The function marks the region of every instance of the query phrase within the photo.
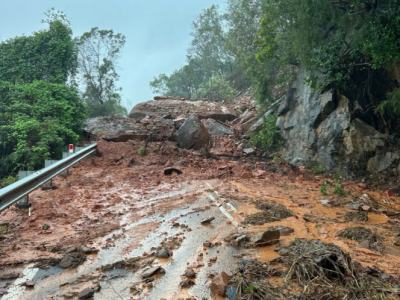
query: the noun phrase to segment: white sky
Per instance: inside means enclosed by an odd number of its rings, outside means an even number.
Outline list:
[[[71,0],[0,0],[0,41],[23,34],[27,35],[44,27],[40,20],[45,19],[44,12],[53,7],[66,13],[73,29],[74,36],[78,36],[96,26],[102,29],[111,29],[126,36],[126,43],[119,63],[120,85],[123,89],[122,98],[129,111],[135,104],[154,98],[148,83],[161,73],[169,74],[183,66],[186,61],[186,53],[190,40],[191,23],[202,10],[216,4],[224,9],[226,0]]]

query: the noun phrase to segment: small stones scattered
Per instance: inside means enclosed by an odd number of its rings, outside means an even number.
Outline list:
[[[204,242],[203,245],[204,247],[208,247],[209,248],[213,246],[213,244],[209,241],[208,240]]]

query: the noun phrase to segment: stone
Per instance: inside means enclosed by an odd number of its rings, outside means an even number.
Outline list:
[[[239,246],[244,243],[249,241],[249,240],[248,236],[244,234],[245,235],[241,235],[235,238],[236,244]]]
[[[129,117],[136,121],[140,121],[147,116],[153,118],[160,118],[168,113],[174,118],[187,118],[192,115],[196,115],[201,119],[209,119],[209,118],[223,122],[227,121],[231,121],[236,118],[236,114],[234,110],[220,102],[214,101],[210,101],[192,100],[184,101],[180,98],[166,98],[161,101],[154,101],[152,100],[135,105],[129,114]]]
[[[184,274],[184,276],[185,276],[192,279],[196,277],[196,274],[192,268],[190,268],[186,270]]]
[[[370,247],[370,242],[369,240],[365,240],[365,241],[359,243],[358,247],[360,248],[364,248],[369,249]]]
[[[390,152],[377,152],[375,156],[368,160],[367,167],[367,169],[370,173],[375,174],[382,172],[386,170],[391,166],[393,162],[399,158],[398,154]]]
[[[6,280],[15,279],[20,277],[20,274],[18,273],[5,273],[7,274],[0,275],[0,280]]]
[[[258,246],[263,246],[275,244],[279,242],[280,235],[280,231],[276,229],[268,229],[268,230],[259,235],[255,236],[253,240],[255,245]]]
[[[195,282],[190,279],[185,279],[180,283],[180,287],[184,288],[188,288],[196,284],[195,283]]]
[[[28,280],[20,285],[25,286],[29,288],[33,288],[34,287],[36,283],[35,282],[31,280]]]
[[[211,293],[212,294],[216,296],[221,296],[222,298],[225,294],[226,289],[228,285],[229,280],[229,276],[224,272],[221,272],[212,279],[210,287]]]
[[[207,224],[214,220],[216,218],[212,216],[210,217],[208,217],[202,220],[201,223],[202,224]]]
[[[211,242],[207,240],[207,242],[206,240],[203,244],[204,247],[212,247],[213,246]]]
[[[363,211],[371,211],[371,207],[367,205],[362,205],[361,208]]]
[[[83,289],[80,293],[79,292],[78,299],[87,299],[92,298],[95,292],[93,289],[89,288],[87,288]]]
[[[81,247],[82,252],[86,254],[91,254],[96,253],[99,251],[96,249],[84,246]]]
[[[180,170],[176,168],[172,167],[167,167],[169,168],[165,168],[164,171],[164,175],[168,176],[171,175],[173,174],[171,173],[175,173],[179,175],[183,174],[184,173]]]
[[[160,249],[156,251],[156,252],[155,256],[159,258],[166,258],[170,257],[170,256],[169,252],[167,248],[164,247]]]
[[[361,203],[353,203],[348,205],[347,204],[347,208],[351,210],[359,210],[362,205]]]
[[[178,147],[185,149],[190,149],[199,150],[207,147],[210,145],[211,139],[209,134],[203,124],[197,116],[189,116],[185,121],[179,129],[177,133],[177,143]]]
[[[221,122],[210,118],[211,119],[202,120],[203,123],[206,129],[211,136],[226,135],[231,135],[233,134],[233,130],[228,126]]]
[[[65,253],[69,254],[67,253],[77,252],[78,250],[78,248],[74,246],[67,248],[65,251]]]
[[[400,256],[400,247],[396,246],[387,246],[384,251],[385,254],[388,254],[396,256]]]
[[[159,266],[155,266],[157,267],[151,267],[144,271],[141,276],[143,279],[148,278],[152,276],[161,271],[162,268]]]
[[[75,253],[77,254],[68,254],[63,257],[59,263],[59,267],[64,268],[72,268],[77,266],[83,263],[86,259],[87,258],[83,255],[79,253]]]
[[[322,199],[320,200],[321,204],[326,205],[330,203],[331,201],[327,199]]]
[[[131,119],[119,116],[106,116],[102,117],[92,118],[85,121],[84,131],[91,135],[98,136],[101,134],[102,138],[107,141],[118,142],[125,142],[131,140],[136,140],[143,141],[147,139],[151,136],[153,141],[160,141],[166,138],[165,137],[166,133],[172,133],[174,130],[174,121],[169,119],[156,118],[154,119],[148,119],[146,124],[138,123]],[[169,139],[174,140],[176,135],[172,135]]]
[[[252,155],[256,153],[256,149],[254,148],[246,148],[241,151],[247,155]]]
[[[284,226],[275,226],[267,228],[270,230],[278,230],[280,232],[280,236],[286,236],[291,235],[294,231],[294,229],[290,227]]]

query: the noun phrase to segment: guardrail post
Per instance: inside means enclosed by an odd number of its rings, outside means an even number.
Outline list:
[[[64,170],[64,171],[60,173],[60,177],[61,176],[65,178],[69,175],[68,169]],[[68,152],[63,152],[62,155],[62,159],[66,158],[71,154]]]
[[[43,190],[48,190],[53,189],[52,180],[51,178],[50,180],[44,183],[41,187]],[[45,160],[45,168],[48,167],[53,164],[57,162],[59,160]]]
[[[16,205],[17,208],[29,208],[31,205],[31,203],[29,203],[29,195],[26,195],[20,199]],[[19,180],[24,178],[36,172],[32,171],[22,171],[20,170],[18,174]]]

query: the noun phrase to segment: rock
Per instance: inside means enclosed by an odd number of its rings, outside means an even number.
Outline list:
[[[362,205],[361,203],[353,203],[348,205],[347,204],[347,208],[351,210],[359,210]]]
[[[211,136],[222,135],[231,135],[233,134],[233,130],[230,127],[219,121],[217,121],[213,119],[207,119],[202,121],[206,129]]]
[[[322,199],[320,200],[321,204],[326,205],[330,203],[331,201],[327,199]]]
[[[362,205],[360,208],[364,211],[371,211],[371,207],[367,205]]]
[[[367,167],[367,169],[370,173],[375,174],[382,172],[386,170],[391,166],[393,162],[399,158],[399,156],[397,153],[387,152],[377,152],[375,156],[368,160]]]
[[[143,279],[148,278],[156,274],[157,272],[158,274],[161,270],[162,269],[165,271],[164,269],[159,266],[155,266],[157,267],[153,267],[149,268],[143,272],[141,276]]]
[[[77,252],[78,250],[78,248],[74,246],[67,248],[65,251],[65,253],[69,254],[67,253]]]
[[[179,175],[183,174],[184,173],[180,170],[176,168],[172,167],[167,167],[169,168],[165,168],[164,171],[164,175],[168,175],[166,176],[172,175],[172,173],[175,173]]]
[[[392,189],[389,189],[385,191],[385,194],[389,197],[394,197],[395,195],[395,194]]]
[[[185,279],[180,283],[180,287],[184,288],[188,288],[196,284],[195,283],[195,282],[190,279]]]
[[[211,295],[212,294],[216,296],[220,296],[223,297],[225,294],[226,289],[228,285],[229,280],[229,276],[224,272],[222,272],[220,273],[212,279],[210,287],[211,291]]]
[[[400,247],[396,246],[387,246],[384,251],[385,254],[388,254],[396,256],[400,256]]]
[[[213,246],[211,242],[207,240],[207,242],[206,240],[203,244],[203,246],[208,247],[212,247]]]
[[[206,218],[201,221],[201,224],[207,224],[214,220],[216,218],[212,216],[207,218]]]
[[[170,257],[170,256],[169,252],[167,248],[164,247],[160,249],[156,251],[156,252],[155,256],[159,258],[166,258]]]
[[[294,229],[290,227],[282,226],[272,226],[274,227],[269,227],[269,230],[278,230],[280,232],[280,236],[287,236],[293,233],[294,231]]]
[[[29,288],[33,288],[34,287],[36,283],[35,282],[31,280],[28,280],[20,285],[25,286]]]
[[[184,276],[185,276],[192,279],[196,277],[196,274],[192,268],[190,268],[186,270],[184,274]]]
[[[262,170],[257,170],[257,175],[259,178],[263,178],[266,177],[267,173],[266,171]]]
[[[370,247],[370,242],[369,240],[365,240],[365,241],[359,243],[358,247],[360,248],[364,248],[369,249]]]
[[[95,292],[93,289],[90,288],[86,288],[80,292],[78,296],[78,299],[87,299],[92,298]]]
[[[227,121],[231,121],[236,118],[236,114],[234,110],[225,105],[220,102],[208,101],[182,101],[181,98],[167,98],[160,101],[154,101],[152,100],[140,103],[134,106],[129,115],[129,117],[136,121],[140,121],[147,116],[154,118],[160,118],[166,114],[170,114],[173,118],[177,119],[178,117],[187,118],[191,115],[197,115],[201,119],[209,119],[209,118],[223,122]]]
[[[87,258],[83,255],[79,253],[75,254],[68,254],[63,257],[59,263],[59,267],[64,268],[72,268],[77,266],[83,263],[86,259]]]
[[[236,245],[237,244],[239,246],[244,243],[249,241],[249,239],[247,235],[241,235],[235,238]]]
[[[5,273],[7,274],[0,275],[0,280],[6,280],[15,279],[20,277],[20,274],[18,273]]]
[[[86,254],[90,254],[97,253],[98,251],[97,249],[91,248],[84,246],[81,247],[82,252]]]
[[[203,124],[197,116],[189,116],[179,129],[177,133],[177,143],[178,147],[185,149],[191,149],[198,150],[205,147],[209,146],[211,140],[209,134]]]
[[[256,153],[256,149],[254,148],[246,148],[241,151],[247,155],[252,155]]]
[[[151,136],[153,141],[160,141],[164,139],[166,134],[174,131],[174,121],[169,119],[156,118],[147,120],[146,124],[138,123],[132,119],[119,116],[106,116],[104,117],[99,117],[86,120],[84,130],[87,133],[97,136],[101,134],[104,140],[115,142],[125,142],[129,140],[136,140],[143,141],[147,139]],[[170,137],[171,141],[175,139],[175,135]]]
[[[68,298],[72,298],[75,296],[71,293],[66,293],[62,295],[63,297]]]
[[[271,229],[269,228],[268,230],[261,234],[254,237],[253,241],[256,246],[262,246],[271,245],[279,242],[280,235],[280,231],[276,229]]]

